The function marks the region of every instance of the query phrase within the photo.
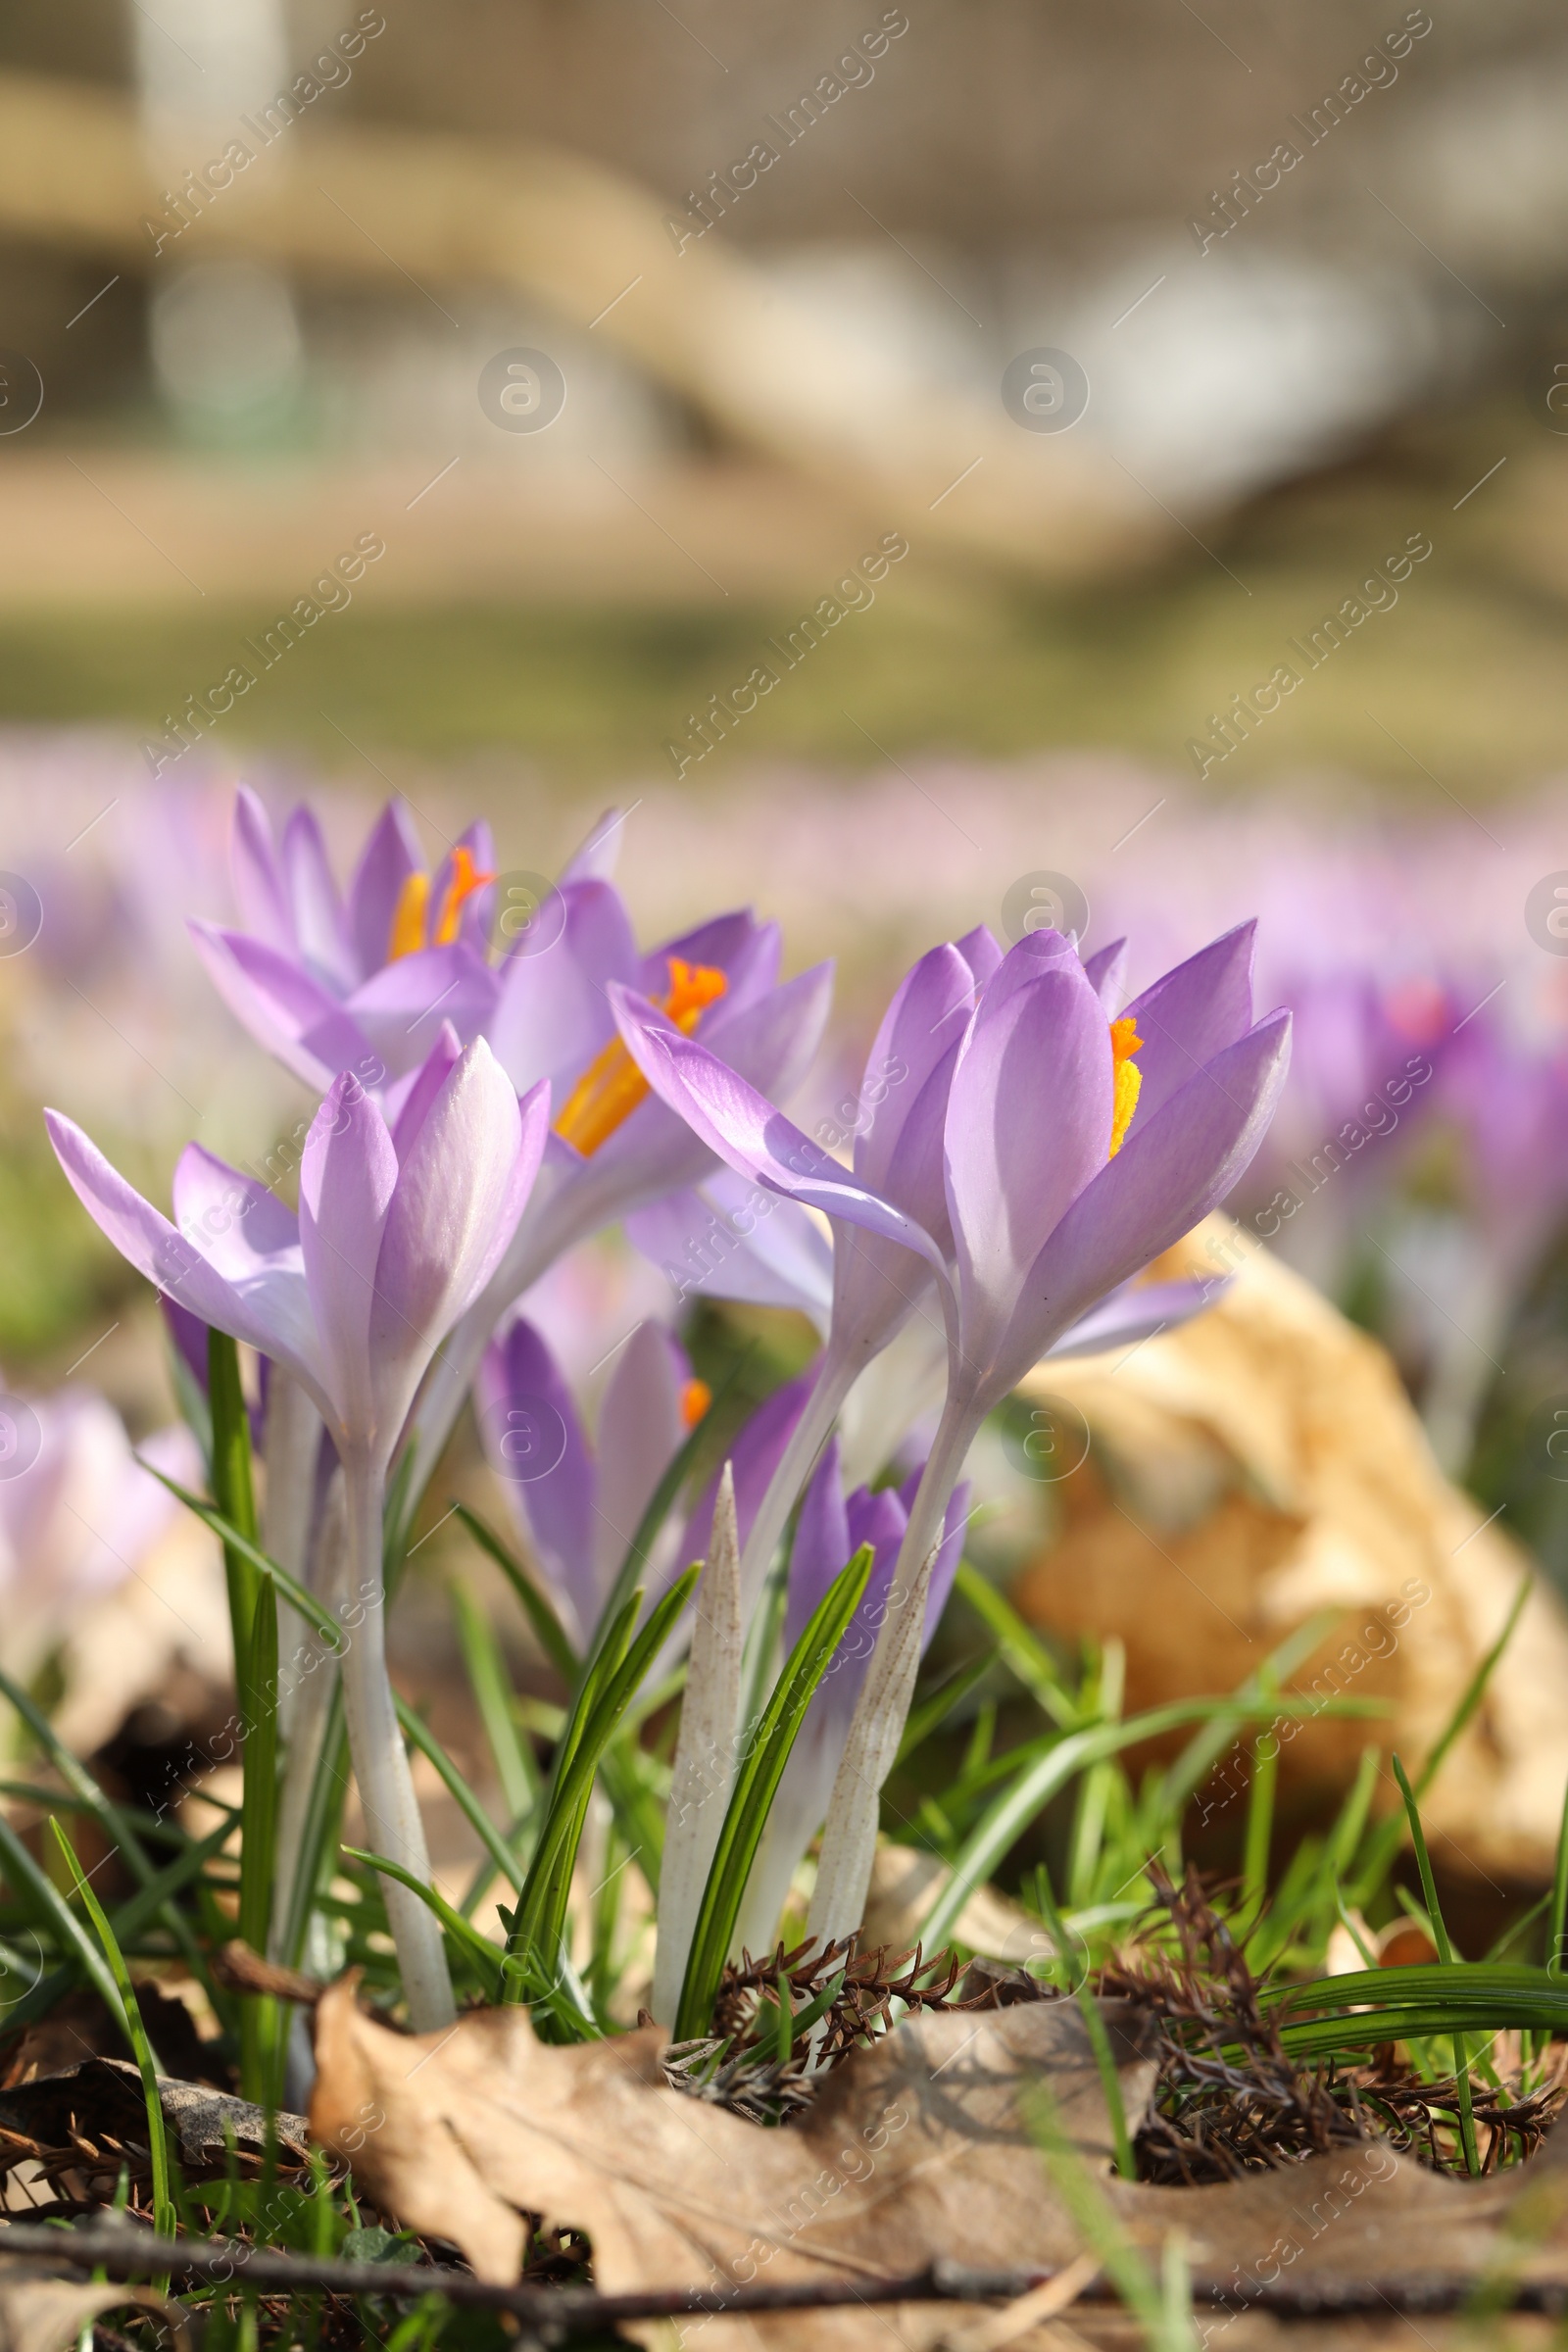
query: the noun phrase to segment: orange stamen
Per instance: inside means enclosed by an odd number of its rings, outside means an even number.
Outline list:
[[[1115,1156],[1121,1148],[1136,1109],[1142,1085],[1142,1075],[1131,1057],[1148,1042],[1138,1035],[1135,1016],[1128,1015],[1111,1022],[1109,1031],[1113,1061],[1113,1115],[1108,1156]]]
[[[609,1043],[581,1074],[555,1122],[556,1132],[587,1157],[597,1151],[648,1095],[650,1087],[618,1037]],[[705,1008],[726,993],[727,975],[717,968],[689,964],[679,957],[670,956],[668,992],[660,1007],[684,1035],[694,1035]]]
[[[421,871],[413,871],[406,878],[400,890],[389,932],[387,960],[392,961],[422,949],[425,944],[425,920],[430,890],[429,877]]]
[[[496,879],[495,871],[477,870],[470,849],[459,844],[452,852],[452,875],[443,898],[432,945],[450,945],[457,939],[464,907],[467,900],[479,890]]]
[[[689,1430],[701,1420],[708,1410],[711,1400],[711,1392],[709,1384],[695,1377],[685,1383],[681,1392],[680,1412],[683,1426]]]

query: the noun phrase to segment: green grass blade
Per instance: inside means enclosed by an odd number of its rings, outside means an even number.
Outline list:
[[[1069,1961],[1070,1939],[1054,1896],[1046,1866],[1039,1865],[1035,1875],[1035,1886],[1062,1974],[1063,1989],[1071,1990],[1077,2000],[1096,2062],[1112,2130],[1116,2170],[1123,2180],[1137,2179],[1137,2165],[1127,2122],[1125,2104],[1104,2020],[1085,1975],[1073,1985]]]
[[[59,1950],[71,1953],[114,2016],[119,1996],[115,1980],[100,1949],[85,1933],[74,1913],[6,1818],[0,1812],[0,1868],[19,1901],[31,1907],[33,1931],[45,1930]]]
[[[1563,1808],[1559,1828],[1551,1900],[1546,1967],[1553,1976],[1564,1974],[1568,1954],[1564,1954],[1565,1917],[1568,1913],[1568,1783],[1565,1783]]]
[[[423,1901],[440,1923],[459,1959],[466,1959],[480,1979],[490,2003],[497,2003],[501,1991],[503,1955],[434,1888],[393,1860],[366,1850],[344,1844],[342,1853],[402,1885]]]
[[[58,1820],[51,1820],[51,1828],[103,1949],[113,1989],[110,2012],[125,2035],[141,2077],[149,2138],[155,2233],[171,2239],[175,2235],[175,2215],[172,2191],[169,2148],[158,2083],[158,2067],[141,2016],[123,1955],[107,1917],[79,1864],[71,1841]]]
[[[212,1472],[214,1499],[219,1511],[252,1546],[257,1535],[250,1427],[240,1378],[236,1342],[227,1334],[208,1328],[208,1394],[212,1432]],[[238,1682],[243,1699],[247,1679],[247,1654],[256,1608],[255,1566],[244,1548],[225,1543],[224,1563]]]
[[[453,1580],[451,1596],[461,1651],[500,1786],[508,1819],[523,1819],[538,1802],[541,1792],[540,1779],[531,1749],[526,1746],[514,1717],[512,1680],[493,1624],[469,1587],[460,1580]]]
[[[1417,1803],[1425,1794],[1446,1757],[1478,1709],[1492,1676],[1514,1632],[1533,1584],[1533,1577],[1527,1572],[1496,1640],[1483,1657],[1414,1783],[1413,1791]],[[1349,1907],[1365,1911],[1368,1900],[1384,1881],[1407,1835],[1407,1817],[1402,1809],[1380,1824],[1372,1834],[1352,1886],[1346,1890]]]
[[[997,1662],[999,1651],[990,1649],[955,1670],[934,1690],[909,1711],[896,1760],[901,1763],[917,1749],[963,1702],[985,1678]]]
[[[518,1863],[473,1790],[420,1716],[402,1697],[394,1697],[398,1718],[407,1738],[429,1759],[499,1871],[516,1890],[520,1890],[522,1878]]]
[[[122,1851],[131,1874],[143,1887],[153,1885],[158,1875],[127,1813],[103,1791],[93,1776],[58,1736],[51,1723],[23,1689],[0,1670],[0,1690],[24,1722],[43,1754],[47,1755],[74,1797],[95,1818],[108,1840]],[[206,1955],[188,1922],[170,1901],[163,1906],[163,1920],[199,1982],[221,2013],[224,2003],[211,1976]]]
[[[768,1812],[808,1708],[864,1592],[873,1560],[872,1546],[862,1545],[826,1592],[786,1661],[742,1760],[719,1834],[693,1936],[674,2028],[675,2040],[694,2038],[710,2031],[712,2011],[746,1887]]]
[[[218,1536],[227,1551],[231,1547],[257,1575],[271,1578],[277,1597],[287,1602],[308,1624],[328,1648],[338,1652],[347,1644],[344,1632],[315,1595],[218,1507],[199,1496],[138,1454],[135,1458],[141,1466]]]
[[[316,1905],[328,1856],[334,1847],[349,1782],[347,1730],[340,1683],[334,1685],[323,1734],[319,1765],[311,1786],[294,1884],[289,1892],[282,1955],[286,1965],[297,1968],[303,1963],[311,1917]]]
[[[134,1943],[172,1896],[200,1875],[231,1834],[232,1822],[226,1819],[204,1839],[192,1843],[156,1875],[151,1883],[117,1910],[112,1925],[122,1949]],[[77,1978],[78,1970],[74,1962],[52,1969],[28,1992],[7,2007],[3,2020],[8,2034],[47,2012]],[[67,1907],[66,1918],[76,1934],[67,1939],[80,1959],[79,1929]],[[59,1903],[58,1891],[41,1872],[37,1876],[48,1895]],[[10,1865],[14,1857],[0,1832],[0,1859]],[[20,1856],[31,1865],[28,1850],[18,1841]],[[98,1956],[89,1939],[87,1948],[95,1960]],[[103,1990],[95,1975],[92,1982]]]
[[[244,1717],[239,1936],[258,1954],[268,1951],[275,1869],[278,1788],[278,1721],[277,1712],[278,1624],[275,1594],[269,1577],[255,1578],[255,1603],[247,1650],[249,1700],[254,1711]],[[276,2003],[264,1994],[241,1995],[241,2077],[243,2095],[262,2106],[268,2105],[270,2058],[276,2041]]]
[[[1002,1660],[1047,1714],[1063,1729],[1076,1729],[1083,1720],[1078,1702],[1066,1687],[1049,1648],[998,1590],[966,1560],[961,1560],[956,1578],[956,1592],[995,1636]]]
[[[580,1700],[598,1692],[583,1722],[576,1706],[568,1730],[570,1747],[553,1782],[548,1810],[513,1920],[508,1945],[508,1959],[520,1964],[509,1978],[513,1997],[521,1997],[526,1968],[540,1969],[552,1982],[564,1936],[573,1868],[594,1782],[604,1752],[689,1599],[702,1569],[693,1565],[662,1596],[634,1640],[624,1638],[641,1604],[635,1592],[620,1613],[620,1628],[586,1668]],[[612,1672],[608,1666],[617,1644],[624,1644],[623,1656]]]
[[[1397,1754],[1390,1757],[1405,1807],[1425,1899],[1442,1966],[1452,1968],[1454,1957],[1440,1906],[1416,1798]],[[1470,2088],[1468,2047],[1462,2035],[1456,2034],[1452,2036],[1461,2139],[1467,2172],[1474,2178],[1480,2171]]]
[[[1082,1771],[1128,1746],[1195,1722],[1234,1718],[1237,1703],[1231,1697],[1174,1702],[1115,1724],[1091,1726],[1056,1738],[1044,1753],[1036,1754],[982,1816],[968,1836],[955,1860],[952,1877],[922,1925],[922,1941],[936,1950],[949,1938],[972,1891],[990,1878],[1009,1848],[1042,1809]],[[1269,1712],[1288,1712],[1291,1702],[1286,1701]]]
[[[552,1604],[514,1554],[479,1515],[460,1501],[454,1507],[458,1519],[508,1579],[542,1648],[569,1690],[576,1686],[582,1664]]]

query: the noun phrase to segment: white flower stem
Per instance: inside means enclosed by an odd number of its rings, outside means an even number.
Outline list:
[[[715,1502],[709,1561],[695,1597],[695,1620],[678,1740],[673,1764],[664,1851],[661,1872],[658,1934],[652,2006],[657,2022],[673,2029],[703,1896],[734,1781],[744,1638],[732,1468],[726,1462]]]
[[[808,1931],[824,1945],[858,1930],[863,1918],[876,1843],[881,1788],[895,1760],[915,1687],[928,1590],[949,1502],[981,1418],[967,1397],[950,1395],[910,1512],[877,1642],[854,1715],[829,1804]]]
[[[430,1870],[422,1823],[395,1709],[385,1657],[385,1607],[382,1568],[385,1464],[357,1453],[343,1462],[347,1518],[347,1641],[341,1666],[351,1752],[369,1846],[428,1885]],[[456,2011],[440,1928],[433,1914],[410,1889],[387,1878],[382,1886],[412,2024],[416,2033],[434,2032],[454,2022]]]

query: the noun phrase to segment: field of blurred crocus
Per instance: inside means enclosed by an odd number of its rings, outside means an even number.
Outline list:
[[[1004,943],[1049,920],[1097,949],[1126,931],[1137,944],[1132,990],[1249,914],[1258,917],[1258,1005],[1293,1009],[1296,1054],[1274,1129],[1240,1189],[1170,1268],[1212,1283],[1213,1306],[1185,1329],[1036,1373],[973,1452],[975,1550],[1039,1624],[1122,1646],[1131,1704],[1233,1684],[1285,1630],[1338,1612],[1305,1676],[1335,1655],[1357,1694],[1386,1697],[1415,1744],[1451,1709],[1533,1560],[1546,1578],[1432,1812],[1452,1863],[1523,1881],[1549,1870],[1565,1746],[1553,1724],[1568,1638],[1554,1593],[1568,1579],[1568,947],[1526,907],[1560,860],[1568,788],[1501,811],[1400,818],[1338,786],[1235,808],[1198,801],[1168,774],[1109,759],[1065,756],[1001,769],[937,760],[847,777],[761,768],[704,803],[628,776],[618,878],[645,939],[733,905],[782,923],[786,977],[836,952],[841,961],[829,1039],[788,1108],[813,1134],[855,1091],[875,1016],[896,974],[932,943],[988,922]],[[22,1476],[0,1463],[1,1661],[57,1706],[71,1739],[98,1744],[176,1655],[223,1680],[221,1578],[206,1539],[133,1459],[132,1442],[178,1475],[167,1346],[149,1298],[75,1211],[45,1146],[39,1105],[57,1102],[154,1199],[174,1152],[192,1138],[237,1165],[286,1170],[307,1092],[244,1044],[192,948],[185,917],[236,920],[228,849],[234,782],[248,781],[277,816],[307,798],[345,868],[384,796],[355,775],[316,779],[256,768],[151,783],[133,750],[90,736],[8,740],[0,750],[1,886],[18,911],[0,945],[0,1109],[6,1137],[0,1350],[39,1453]],[[638,1371],[602,1360],[633,1322],[690,1336],[691,1317],[716,1313],[756,1338],[779,1381],[805,1365],[826,1301],[824,1261],[804,1219],[787,1273],[718,1309],[712,1259],[666,1215],[579,1249],[528,1295],[481,1394],[559,1381],[574,1396],[583,1475],[652,1484],[661,1464],[606,1459]],[[433,867],[476,812],[490,819],[502,874],[541,888],[580,843],[586,814],[494,773],[411,782],[405,813]],[[536,1544],[582,1612],[606,1565],[545,1522],[545,1496],[512,1494],[466,1439],[465,1489]],[[1355,1769],[1355,1725],[1313,1726],[1283,1749],[1282,1788],[1303,1804]],[[648,1359],[667,1411],[661,1459],[678,1436],[686,1358],[662,1348]],[[392,1645],[417,1682],[430,1626],[414,1581]],[[846,1428],[847,1488],[876,1466]],[[111,1654],[132,1617],[140,1628],[118,1684]],[[1390,1633],[1356,1642],[1368,1609]]]

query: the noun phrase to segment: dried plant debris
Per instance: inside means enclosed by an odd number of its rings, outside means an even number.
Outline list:
[[[668,2087],[659,2028],[566,2049],[539,2043],[521,2007],[467,2014],[443,2035],[399,2036],[362,2012],[347,1979],[321,2000],[312,2128],[328,2149],[349,2157],[367,2193],[408,2228],[457,2242],[482,2278],[516,2278],[528,2213],[589,2234],[600,2287],[707,2287],[763,2274],[771,2279],[917,2273],[939,2255],[999,2267],[1068,2262],[1080,2250],[1072,2224],[1035,2161],[1018,2100],[1031,2085],[1048,2082],[1064,2132],[1096,2168],[1107,2164],[1113,2140],[1101,2074],[1076,2005],[1043,2003],[990,2015],[929,2010],[849,2052],[793,2130],[772,2132]],[[1140,2116],[1152,2080],[1146,2011],[1108,2002],[1105,2013],[1126,2111]],[[835,2320],[822,2344],[863,2340],[859,2315]],[[704,2340],[709,2352],[755,2339],[716,2321]]]
[[[145,2105],[138,2069],[127,2061],[93,2056],[73,2068],[13,2085],[0,2093],[0,2179],[25,2168],[26,2198],[6,2197],[12,2211],[24,2202],[36,2211],[52,2199],[57,2206],[78,2211],[111,2202],[123,2167],[133,2192],[146,2188],[151,2177]],[[221,2177],[229,2167],[242,2175],[259,2173],[266,2161],[267,2118],[261,2108],[203,2084],[159,2078],[161,2102],[175,2153],[187,2180]],[[304,2118],[278,2113],[274,2161],[286,2169],[306,2164],[309,2145]]]
[[[1194,1872],[1177,1889],[1156,1871],[1152,1874],[1160,1914],[1174,1932],[1175,1945],[1146,1943],[1134,1958],[1096,1977],[1099,1991],[1147,2004],[1158,2022],[1158,2074],[1151,2112],[1135,2143],[1141,2178],[1156,2183],[1194,2185],[1233,2179],[1377,2138],[1440,2171],[1459,2168],[1455,2080],[1427,2079],[1389,2049],[1376,2052],[1374,2064],[1348,2068],[1303,2066],[1289,2055],[1245,1956]],[[1520,2096],[1516,2036],[1498,2036],[1491,2062],[1504,2088],[1473,2077],[1472,2097],[1487,2171],[1534,2153],[1567,2097],[1568,2047],[1558,2047],[1545,2082]]]

